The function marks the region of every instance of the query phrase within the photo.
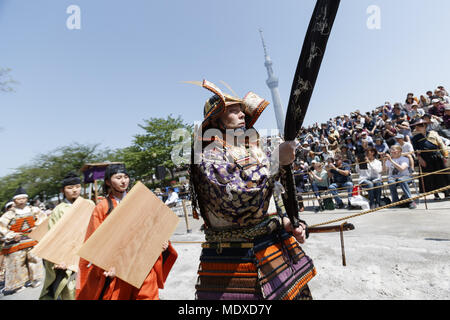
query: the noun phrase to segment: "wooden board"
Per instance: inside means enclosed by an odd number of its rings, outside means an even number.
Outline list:
[[[179,221],[178,216],[170,209],[141,182],[137,182],[126,196],[110,214],[110,215],[90,237],[83,245],[78,253],[83,258],[104,270],[109,270],[114,266],[117,277],[139,289],[162,251],[162,246],[164,242],[170,239]]]
[[[35,228],[32,232],[28,234],[28,237],[34,240],[39,242],[45,235],[49,230],[48,227],[48,217],[47,217],[38,225]]]
[[[79,257],[77,253],[84,241],[87,227],[89,223],[92,212],[95,207],[94,202],[79,197],[52,228],[48,231],[38,244],[30,252],[38,256],[56,264],[64,263],[70,270],[78,272]]]

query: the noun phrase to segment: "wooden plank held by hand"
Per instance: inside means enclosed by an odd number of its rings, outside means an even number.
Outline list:
[[[79,197],[61,218],[45,235],[32,250],[31,252],[37,256],[47,260],[56,264],[60,264],[64,263],[69,269],[75,272],[78,271],[79,258],[77,252],[83,243],[92,212],[95,207],[94,202]]]
[[[86,241],[78,252],[79,256],[104,270],[110,270],[113,266],[117,277],[139,289],[163,250],[162,246],[164,242],[170,239],[179,221],[178,216],[170,209],[141,182],[137,182],[136,184],[114,210],[110,213],[108,217]]]
[[[40,224],[36,226],[34,230],[27,235],[30,238],[38,242],[42,240],[42,239],[49,230],[48,227],[48,218],[45,218]]]

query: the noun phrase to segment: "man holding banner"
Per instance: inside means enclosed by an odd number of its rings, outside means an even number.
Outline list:
[[[269,103],[252,92],[242,99],[225,95],[213,84],[205,80],[201,86],[215,93],[205,104],[203,126],[194,140],[199,146],[192,149],[191,170],[193,209],[198,209],[205,223],[205,234],[206,242],[203,246],[196,288],[196,298],[200,300],[209,300],[286,299],[290,300],[312,299],[307,283],[317,273],[311,260],[303,251],[297,242],[304,243],[306,226],[301,222],[298,228],[293,228],[288,218],[282,215],[268,215],[269,202],[279,179],[279,165],[290,165],[295,158],[295,142],[283,142],[268,158],[261,147],[258,133],[253,129],[253,125]]]

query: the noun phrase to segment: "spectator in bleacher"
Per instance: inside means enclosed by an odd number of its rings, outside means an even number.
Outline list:
[[[431,104],[431,100],[427,97],[423,95],[421,95],[420,98],[419,103],[419,107],[421,108],[425,111],[426,111],[425,108],[426,108]]]
[[[414,103],[411,107],[411,111],[409,112],[408,113],[409,118],[411,119],[410,121],[414,120],[423,116],[425,113],[424,109],[421,107],[416,103]]]
[[[372,132],[373,129],[374,131],[375,126],[375,122],[373,118],[371,116],[369,112],[365,114],[363,118],[364,118],[364,123],[363,127],[368,133]]]
[[[416,103],[413,97],[414,96],[409,95],[406,100],[404,105],[404,109],[405,109],[407,113],[411,111],[412,107],[412,105]]]
[[[407,142],[404,135],[403,134],[399,134],[395,136],[396,142],[396,144],[400,145],[402,149],[402,156],[405,156],[410,155],[414,153],[414,149],[411,143]]]
[[[403,121],[407,121],[407,116],[405,111],[403,111],[400,103],[396,103],[394,106],[394,111],[391,117],[392,121],[395,123],[399,124],[403,122]]]
[[[320,152],[323,145],[328,146],[329,144],[329,140],[324,136],[322,134],[318,142],[318,152]]]
[[[393,145],[390,149],[390,154],[386,154],[383,159],[383,171],[387,172],[388,176],[388,182],[391,195],[392,199],[392,202],[398,202],[399,200],[397,189],[398,186],[400,186],[403,192],[406,199],[410,199],[412,197],[408,183],[410,181],[409,160],[408,158],[402,156],[402,150],[401,146],[397,145]],[[416,202],[412,201],[408,204],[410,209],[414,209],[417,207]]]
[[[410,142],[411,140],[412,135],[410,126],[408,121],[405,121],[401,123],[396,125],[396,127],[398,134],[400,134],[404,136],[404,140],[407,142]]]
[[[355,115],[356,122],[355,120],[355,125],[357,125],[361,127],[361,129],[364,129],[365,120],[359,113]]]
[[[160,188],[156,188],[154,191],[154,193],[162,202],[163,198],[163,195]]]
[[[377,152],[379,155],[383,155],[388,152],[389,152],[389,148],[388,146],[382,137],[376,137],[375,140],[375,145],[374,147],[376,148]]]
[[[369,147],[369,143],[367,139],[361,139],[358,143],[356,147],[355,154],[355,158],[360,160],[358,161],[360,162],[362,161],[361,158],[365,158],[365,154]],[[372,146],[374,145],[372,144],[371,144]]]
[[[443,122],[441,127],[442,127],[441,131],[441,135],[448,139],[450,139],[450,105],[446,105],[445,108],[445,113],[443,117]]]
[[[342,158],[343,161],[348,163],[351,164],[355,162],[354,152],[347,147],[347,145],[343,144],[340,148],[339,153]],[[338,154],[337,152],[336,155]]]
[[[441,100],[443,104],[450,104],[450,98],[446,92],[445,90],[439,90],[438,92],[438,96]]]
[[[445,112],[445,107],[444,105],[439,98],[436,98],[432,100],[432,105],[428,110],[428,114],[437,116],[438,117],[443,117],[443,116]]]
[[[413,172],[414,168],[414,149],[411,143],[407,142],[404,135],[400,134],[399,134],[395,137],[397,145],[401,145],[402,151],[401,155],[408,158],[409,160],[409,169],[411,173]]]
[[[321,161],[325,162],[330,158],[334,158],[334,156],[333,152],[329,151],[326,145],[322,145],[320,146],[321,150],[319,156],[321,159]]]
[[[309,171],[309,175],[311,180],[311,185],[317,200],[319,204],[319,207],[314,209],[316,212],[320,210],[320,211],[324,211],[324,206],[323,202],[321,198],[320,191],[323,191],[328,190],[329,183],[328,180],[328,172],[324,169],[323,164],[322,162],[316,162],[314,165],[314,170]]]
[[[330,127],[330,132],[328,136],[328,140],[331,145],[336,145],[338,144],[339,136],[340,138],[339,133],[334,127]]]
[[[429,114],[425,114],[422,118],[427,124],[427,130],[430,131],[434,131],[438,132],[441,131],[441,127],[440,123],[442,119],[441,118],[434,115]]]
[[[374,147],[381,159],[390,152],[389,148],[397,143],[403,149],[403,156],[409,157],[411,150],[412,129],[414,124],[423,118],[429,122],[427,129],[437,131],[441,136],[444,144],[450,144],[450,109],[444,104],[450,102],[447,91],[440,85],[435,91],[429,91],[418,99],[413,93],[408,93],[404,105],[396,102],[393,107],[389,101],[371,111],[362,114],[359,110],[329,119],[326,123],[320,124],[316,123],[306,129],[303,129],[299,138],[303,143],[303,148],[297,152],[297,158],[305,160],[309,163],[321,161],[332,163],[331,158],[339,156],[349,164],[353,164],[358,156],[360,163],[365,151]],[[414,162],[409,158],[409,170],[414,169]],[[333,173],[329,177],[333,180]]]
[[[386,101],[382,108],[382,113],[387,116],[388,119],[390,119],[392,115],[393,109],[392,111],[392,107],[390,103],[390,102]]]
[[[383,129],[385,125],[385,121],[388,119],[386,115],[380,112],[375,117],[375,129],[373,134],[371,135],[375,134],[377,135],[381,133],[382,133],[382,129]]]
[[[336,189],[345,188],[347,191],[348,196],[348,200],[347,209],[351,207],[350,199],[353,186],[353,183],[351,177],[351,166],[347,163],[343,162],[342,157],[336,157],[334,163],[329,163],[327,170],[329,178],[332,178],[333,183],[329,186],[330,192],[334,197],[336,204],[336,208],[340,209],[344,208],[344,204],[341,198],[340,198]]]
[[[321,126],[321,128],[319,130],[319,134],[320,136],[325,138],[328,137],[328,128],[326,123],[322,123]]]
[[[450,96],[450,95],[446,89],[442,86],[438,86],[437,88],[442,91],[443,91],[446,96]]]
[[[305,139],[302,143],[302,148],[299,150],[297,150],[296,155],[297,160],[299,160],[306,161],[307,157],[308,154],[310,150],[309,145],[309,144]]]
[[[304,211],[304,207],[302,194],[306,191],[305,183],[306,184],[308,180],[307,181],[308,176],[307,171],[304,169],[307,169],[307,165],[306,168],[303,162],[296,162],[296,160],[293,164],[294,174],[294,180],[296,188],[299,211],[302,212]]]
[[[430,106],[432,101],[433,100],[438,98],[438,96],[434,94],[432,94],[434,93],[430,90],[431,91],[427,91],[426,94],[427,95],[430,102]]]
[[[320,162],[320,158],[315,152],[311,150],[312,151],[309,151],[306,158],[306,162],[310,165],[312,165],[313,160],[315,162]]]
[[[351,120],[348,114],[345,114],[344,116],[344,120],[343,127],[349,130],[352,130],[353,128],[353,123],[352,118]]]
[[[416,102],[418,103],[419,102],[418,98],[414,96],[414,93],[408,93],[407,95],[407,99],[406,97],[407,101],[410,97],[411,98]]]
[[[414,124],[414,128],[413,145],[418,154],[418,160],[424,174],[427,173],[445,169],[445,158],[448,158],[448,152],[446,147],[443,143],[442,140],[436,131],[427,131],[426,124],[426,120],[422,120]],[[447,174],[436,174],[423,177],[424,189],[420,183],[421,192],[428,192],[439,188],[448,186],[450,183],[450,176]],[[449,191],[448,190],[443,194],[448,198],[449,196]],[[435,199],[439,199],[439,196],[436,192]]]
[[[382,114],[381,112],[381,118],[383,121],[382,125],[380,126],[380,130],[385,126],[385,122],[390,120],[390,115],[386,114],[388,113],[383,112]]]
[[[390,147],[396,143],[395,138],[396,134],[397,136],[397,131],[394,126],[393,128],[392,122],[391,120],[387,120],[385,124],[385,129],[383,132],[383,137],[388,146]]]
[[[376,148],[372,147],[367,150],[365,155],[364,162],[357,162],[356,171],[359,175],[358,184],[364,189],[368,189],[369,200],[370,208],[373,209],[380,206],[381,201],[381,197],[382,175],[381,177],[382,169],[382,163],[377,158],[376,160],[377,154]]]
[[[347,135],[345,138],[345,145],[347,146],[348,150],[350,150],[352,153],[355,149],[355,147],[353,139],[351,135]]]
[[[365,141],[370,144],[373,145],[373,138],[366,132],[368,131],[362,131],[360,135],[360,139],[359,144],[363,144],[364,140]]]

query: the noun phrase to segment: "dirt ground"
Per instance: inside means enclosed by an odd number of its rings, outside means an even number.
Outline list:
[[[450,201],[434,201],[429,198],[427,211],[422,201],[415,210],[405,209],[386,209],[348,220],[356,229],[346,232],[344,239],[346,266],[343,266],[339,233],[313,234],[302,247],[314,261],[318,274],[309,283],[314,299],[321,300],[450,300]],[[185,218],[180,216],[180,222],[171,240],[179,256],[168,278],[164,289],[160,291],[160,298],[166,300],[194,300],[197,271],[201,249],[199,243],[184,243],[204,241],[204,236],[200,230],[201,222],[190,217],[188,221],[191,232],[187,234]],[[310,207],[301,216],[311,225],[357,213],[359,211],[336,210],[314,214]],[[41,288],[26,288],[20,293],[7,296],[0,295],[1,300],[37,300]]]
[[[312,234],[302,247],[315,263],[317,274],[309,283],[314,299],[325,300],[450,300],[450,201],[435,202],[429,198],[427,211],[422,201],[415,210],[405,209],[386,209],[348,220],[355,226],[354,230],[345,232],[344,239],[346,266],[343,266],[339,233]],[[201,249],[199,244],[189,244],[173,243],[180,255],[160,295],[162,299],[194,299],[196,276]],[[360,211],[337,210],[314,214],[311,210],[306,210],[301,217],[311,225],[354,214]],[[186,224],[183,217],[172,239],[174,241],[200,241],[204,239],[199,229],[200,225],[198,221],[189,221],[193,233],[186,233]]]

